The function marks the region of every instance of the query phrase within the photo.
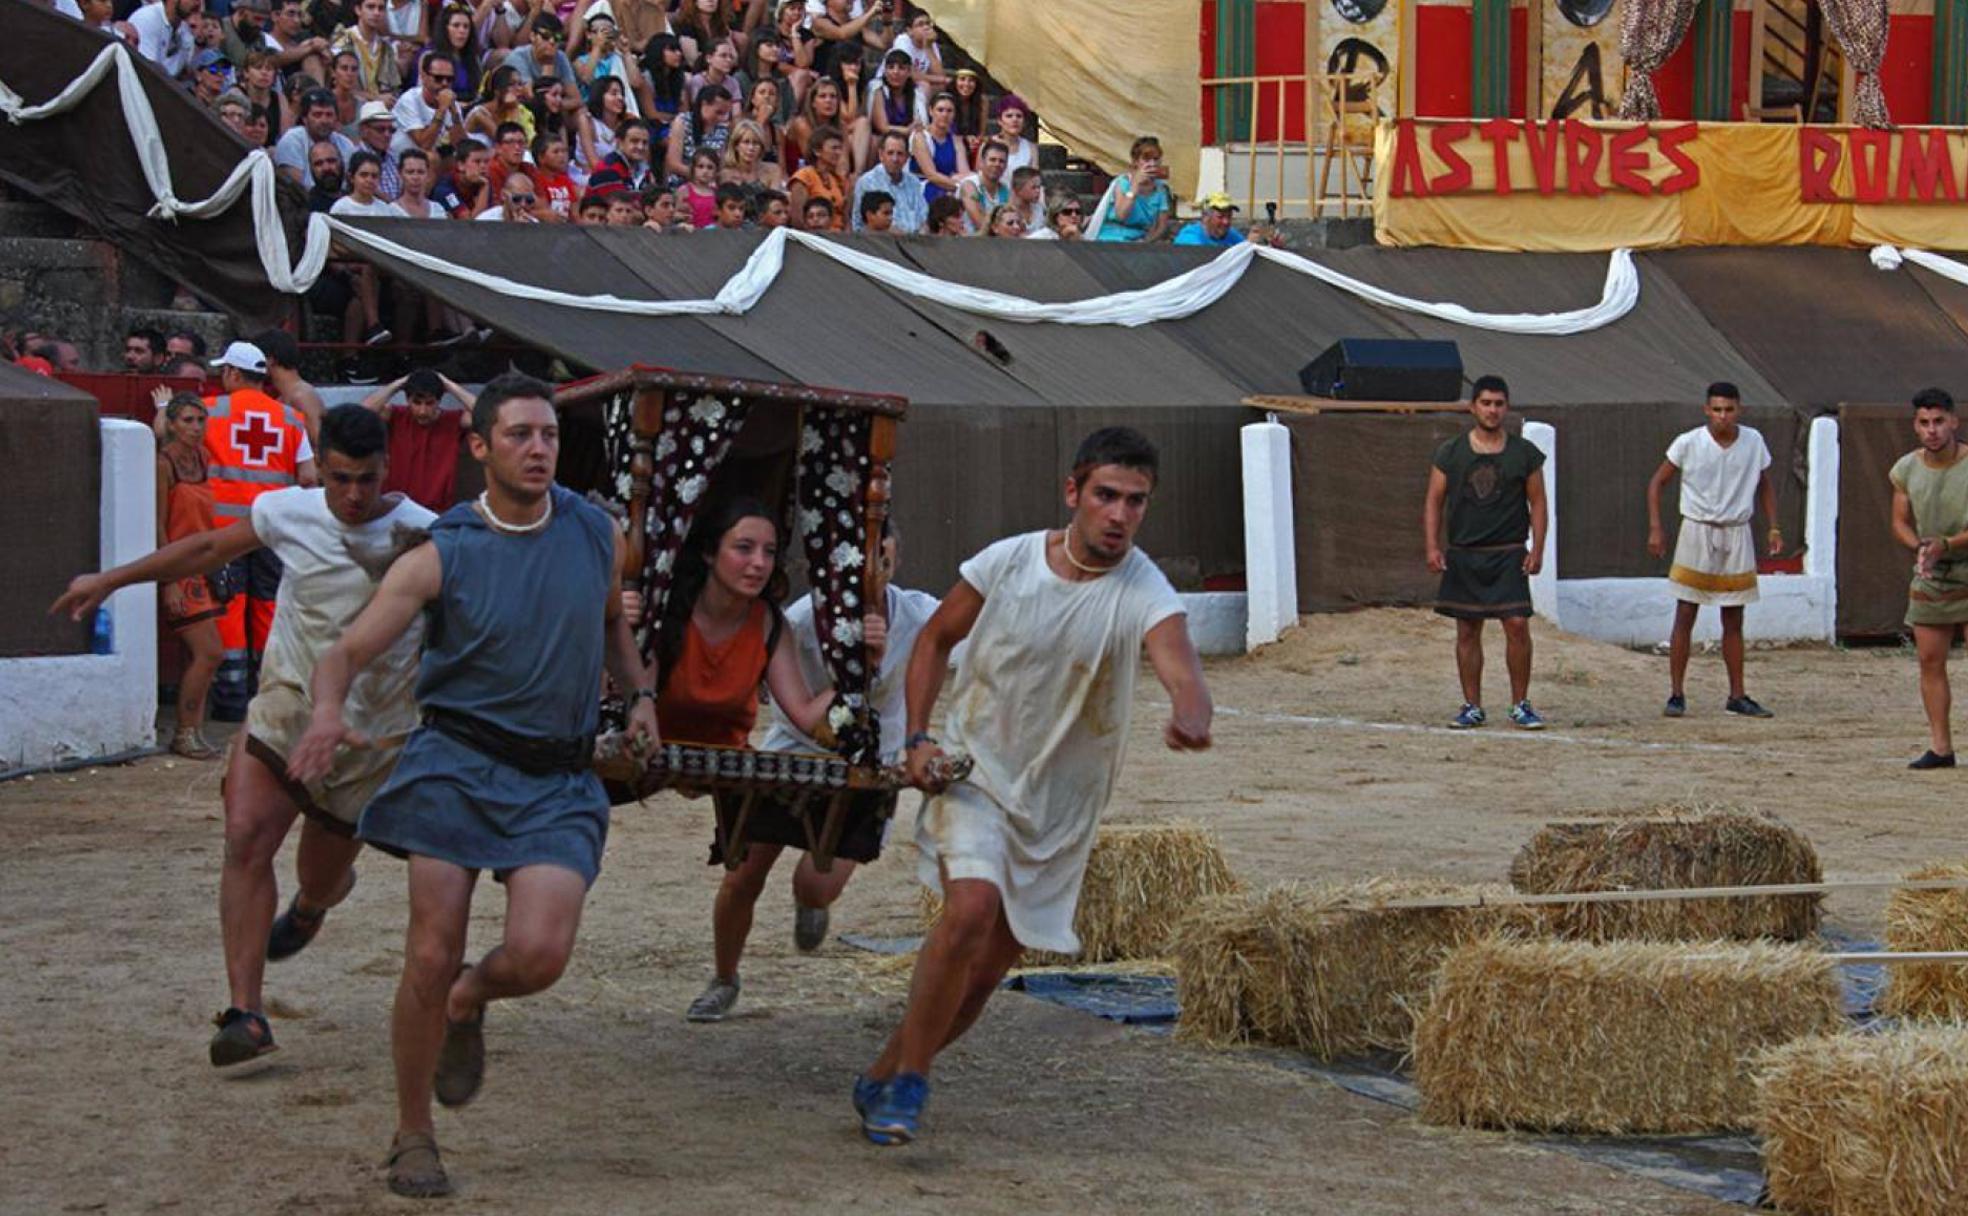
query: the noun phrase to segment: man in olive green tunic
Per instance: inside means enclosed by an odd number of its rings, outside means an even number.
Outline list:
[[[1940,388],[1928,388],[1913,396],[1914,428],[1920,446],[1897,461],[1889,474],[1894,489],[1892,528],[1898,541],[1916,554],[1905,621],[1913,628],[1919,660],[1921,693],[1930,731],[1930,748],[1908,766],[1920,770],[1956,767],[1950,724],[1951,697],[1947,669],[1948,652],[1961,625],[1968,620],[1968,459],[1957,437],[1958,421],[1954,399]]]

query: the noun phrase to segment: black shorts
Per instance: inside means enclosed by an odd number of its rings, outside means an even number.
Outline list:
[[[791,797],[762,790],[745,823],[745,842],[778,845],[805,850],[819,833],[827,813],[828,799],[824,794],[813,797],[801,812]],[[851,802],[833,856],[859,863],[872,862],[879,857],[889,821],[896,810],[898,791],[860,790],[847,792]],[[712,795],[720,822],[728,822],[737,814],[743,794],[720,790]],[[720,865],[726,861],[715,830],[710,849],[709,864]]]

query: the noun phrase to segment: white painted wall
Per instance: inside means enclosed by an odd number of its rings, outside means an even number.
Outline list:
[[[1247,602],[1245,635],[1236,653],[1277,641],[1285,629],[1295,626],[1298,616],[1289,429],[1274,420],[1246,425],[1241,431]]]
[[[1556,431],[1551,424],[1538,421],[1525,421],[1521,436],[1544,453],[1543,482],[1546,490],[1547,524],[1544,558],[1540,570],[1530,578],[1533,609],[1536,615],[1554,623],[1558,623],[1561,610],[1557,557],[1559,549],[1558,455]]]
[[[1187,625],[1193,643],[1201,655],[1208,657],[1234,656],[1247,653],[1248,596],[1244,593],[1229,592],[1203,592],[1179,595],[1188,613]]]
[[[0,771],[114,754],[154,746],[157,693],[156,590],[149,584],[122,589],[110,599],[113,654],[0,659]],[[102,420],[101,569],[133,560],[155,549],[155,440],[150,428],[125,419]]]

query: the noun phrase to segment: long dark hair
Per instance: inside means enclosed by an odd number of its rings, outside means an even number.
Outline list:
[[[776,537],[784,532],[780,519],[759,499],[742,494],[710,504],[707,510],[699,515],[678,554],[675,569],[656,628],[657,687],[662,688],[682,654],[689,623],[697,601],[710,581],[712,564],[723,536],[745,518],[762,518],[773,525]],[[784,567],[778,561],[759,598],[768,608],[767,652],[768,660],[783,625],[782,604],[789,586]]]
[[[669,69],[663,64],[662,51],[666,48],[675,48],[681,51],[680,41],[675,33],[661,33],[652,36],[646,45],[643,60],[643,69],[650,86],[653,99],[659,107],[673,113],[683,108],[683,92],[689,66],[681,63],[676,69]]]

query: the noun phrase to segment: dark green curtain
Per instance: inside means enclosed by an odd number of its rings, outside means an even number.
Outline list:
[[[1219,78],[1249,76],[1255,73],[1255,0],[1216,0],[1215,73]],[[1254,134],[1251,121],[1254,105],[1253,88],[1247,84],[1213,87],[1215,136],[1218,143],[1249,140]]]
[[[1935,12],[1931,122],[1937,125],[1968,125],[1968,0],[1935,0]]]
[[[1733,0],[1700,0],[1693,21],[1695,71],[1693,106],[1695,119],[1702,121],[1733,121],[1741,116],[1730,112],[1733,57]]]

